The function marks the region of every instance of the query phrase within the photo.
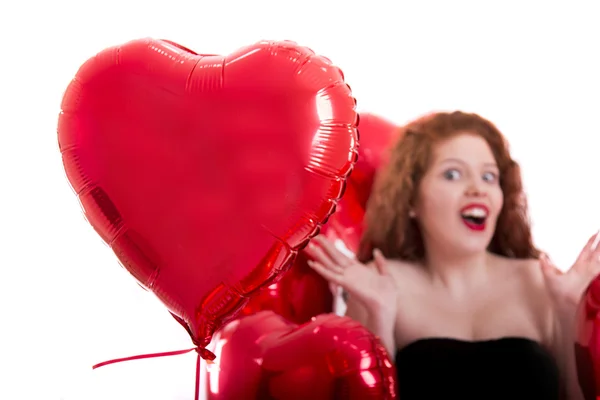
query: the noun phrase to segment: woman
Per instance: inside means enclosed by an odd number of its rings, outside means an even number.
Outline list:
[[[456,112],[431,114],[407,125],[392,152],[389,164],[382,170],[367,208],[365,232],[356,261],[346,257],[322,236],[314,239],[306,250],[312,258],[311,267],[328,280],[343,287],[347,295],[347,315],[359,321],[380,338],[397,364],[400,400],[454,398],[461,399],[558,399],[560,395],[569,399],[582,398],[577,379],[573,355],[575,315],[578,302],[589,283],[600,271],[600,246],[596,247],[596,234],[591,238],[570,270],[563,274],[533,245],[519,168],[512,159],[503,136],[493,124],[477,115]]]

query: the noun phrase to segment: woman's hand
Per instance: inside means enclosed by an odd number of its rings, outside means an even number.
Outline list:
[[[564,317],[573,317],[579,303],[585,291],[590,284],[600,273],[600,246],[598,246],[599,232],[591,237],[579,255],[576,261],[570,269],[564,273],[554,266],[547,256],[542,256],[540,261],[548,290],[552,298],[560,313],[570,315],[560,315]]]
[[[397,303],[397,288],[395,282],[388,269],[387,261],[378,249],[374,251],[374,265],[365,265],[343,254],[326,238],[321,235],[312,239],[306,251],[313,260],[308,261],[309,266],[330,282],[341,286],[350,296],[370,310],[379,309],[395,310]]]
[[[576,261],[568,271],[564,273],[554,266],[547,256],[542,256],[540,261],[548,292],[554,304],[558,324],[555,327],[555,356],[562,374],[563,384],[568,399],[584,399],[578,379],[576,359],[572,344],[577,340],[576,332],[577,314],[578,307],[586,290],[592,282],[600,273],[600,246],[598,246],[599,232],[592,236],[580,253]]]

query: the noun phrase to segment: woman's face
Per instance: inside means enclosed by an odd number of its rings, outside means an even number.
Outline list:
[[[467,254],[486,250],[493,236],[498,216],[503,206],[503,193],[499,184],[499,172],[494,156],[487,142],[479,136],[467,133],[461,133],[434,146],[431,163],[419,186],[416,202],[413,211],[421,229],[427,250],[440,247],[446,252]]]

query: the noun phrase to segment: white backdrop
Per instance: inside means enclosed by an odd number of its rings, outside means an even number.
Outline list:
[[[184,400],[193,396],[195,358],[194,354],[107,366],[92,372],[91,365],[111,358],[191,347],[188,336],[156,299],[140,289],[84,220],[78,202],[65,179],[57,146],[56,123],[63,90],[84,60],[106,47],[147,36],[170,39],[200,52],[223,54],[262,39],[290,39],[310,47],[342,67],[362,110],[373,112],[400,123],[434,109],[475,111],[494,121],[509,138],[516,158],[521,162],[532,211],[535,239],[564,268],[568,267],[587,237],[600,227],[598,179],[598,113],[600,86],[600,33],[594,1],[487,1],[357,1],[311,0],[293,1],[163,0],[41,1],[13,2],[0,6],[0,132],[0,319],[0,399],[72,400],[107,399]]]

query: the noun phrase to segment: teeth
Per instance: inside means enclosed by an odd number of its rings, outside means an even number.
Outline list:
[[[483,218],[487,217],[487,214],[484,208],[474,207],[466,210],[462,213],[462,216],[466,217]]]

